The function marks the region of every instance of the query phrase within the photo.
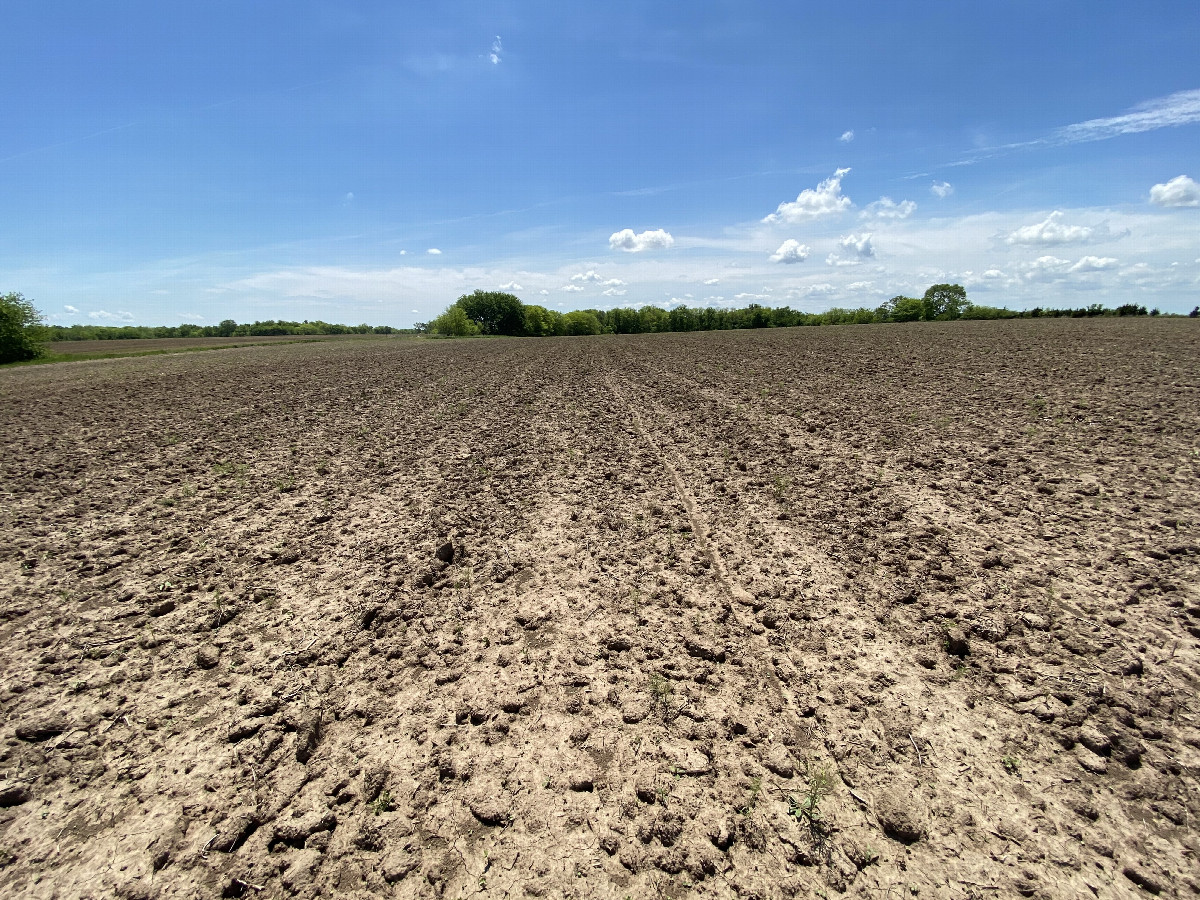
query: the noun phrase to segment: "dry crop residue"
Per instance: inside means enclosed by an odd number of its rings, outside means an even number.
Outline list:
[[[1199,329],[1189,320],[1058,320],[542,340],[304,344],[0,371],[0,895],[31,897],[599,896],[1111,897],[1196,895],[1200,685]]]

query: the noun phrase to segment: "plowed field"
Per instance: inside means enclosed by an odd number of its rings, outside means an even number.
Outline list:
[[[1139,319],[960,323],[574,339],[302,344],[0,371],[0,895],[15,897],[830,897],[1191,896],[1199,892],[1200,329],[1194,321]]]

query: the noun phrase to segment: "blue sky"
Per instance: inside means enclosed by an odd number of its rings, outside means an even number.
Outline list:
[[[962,282],[975,302],[1015,307],[1136,302],[1185,313],[1200,300],[1200,5],[1193,2],[690,2],[686,3],[442,2],[75,2],[8,0],[0,6],[0,211],[0,291],[19,290],[54,321],[149,324],[283,318],[403,325],[431,318],[464,291],[503,288],[557,310],[642,304],[866,306],[943,281]]]

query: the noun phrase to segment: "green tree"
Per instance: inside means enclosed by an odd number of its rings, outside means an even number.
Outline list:
[[[481,330],[479,325],[469,317],[466,311],[460,305],[452,305],[429,325],[431,332],[448,336],[466,336],[479,334]]]
[[[876,319],[883,322],[903,322],[920,320],[924,314],[925,305],[923,299],[906,297],[902,295],[897,295],[889,300],[876,311]]]
[[[236,322],[231,319],[226,319],[219,322],[216,328],[216,336],[223,337],[232,337],[238,327]]]
[[[539,305],[525,305],[524,310],[524,333],[531,336],[551,336],[560,333],[562,314]]]
[[[45,351],[41,344],[41,316],[31,303],[18,293],[11,292],[0,297],[0,364],[35,359],[44,355]]]
[[[593,335],[602,333],[603,326],[593,312],[580,310],[563,314],[562,323],[564,333],[568,335]]]
[[[959,284],[936,284],[927,289],[923,298],[923,318],[928,321],[956,319],[960,317],[967,304],[966,290]]]
[[[608,312],[608,323],[614,334],[627,334],[640,333],[642,329],[641,320],[636,310],[625,308],[616,308]]]
[[[470,294],[461,296],[456,303],[477,326],[482,333],[493,335],[519,335],[524,332],[525,318],[522,303],[516,296],[508,293],[477,290]]]

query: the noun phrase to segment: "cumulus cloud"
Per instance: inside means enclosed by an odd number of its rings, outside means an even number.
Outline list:
[[[88,313],[89,318],[102,321],[108,321],[133,322],[135,318],[133,314],[127,311],[118,311],[114,313],[101,309]]]
[[[1038,258],[1032,262],[1025,265],[1023,275],[1027,280],[1040,281],[1051,280],[1065,273],[1071,265],[1070,261],[1049,255],[1045,255]]]
[[[441,255],[442,251],[437,248],[429,248],[426,252],[430,255]]]
[[[737,302],[746,302],[766,300],[770,298],[766,294],[744,293],[737,293],[733,299]]]
[[[712,278],[704,281],[703,284],[707,286],[712,286],[720,283],[720,279],[716,278]]]
[[[640,253],[647,250],[666,250],[674,244],[674,239],[671,234],[660,228],[656,228],[651,232],[643,232],[639,234],[634,234],[634,228],[624,228],[618,232],[614,232],[608,239],[608,249],[613,250],[622,250],[628,253]]]
[[[871,233],[845,235],[838,243],[839,252],[831,252],[826,259],[826,265],[841,267],[857,265],[867,259],[874,257],[875,253]]]
[[[79,313],[79,309],[71,305],[65,305],[64,308],[68,313],[76,314]]]
[[[847,130],[839,137],[839,141],[846,143],[853,142],[855,135],[853,130]]]
[[[1181,175],[1164,183],[1154,185],[1150,190],[1149,200],[1153,204],[1164,207],[1195,207],[1200,206],[1200,184],[1186,175]]]
[[[561,290],[567,292],[582,292],[585,290],[582,286],[575,284],[567,284],[562,287]]]
[[[864,211],[863,217],[872,216],[881,219],[906,219],[916,210],[917,205],[914,201],[905,200],[898,203],[885,196],[867,206]]]
[[[778,223],[793,224],[845,211],[853,205],[850,199],[841,193],[841,183],[844,176],[850,172],[850,168],[841,168],[836,170],[833,176],[823,181],[814,189],[805,189],[798,195],[796,200],[782,203],[778,207],[776,212],[765,217],[762,222],[772,224]]]
[[[611,235],[609,241],[610,249],[628,252],[641,252],[646,250],[670,248],[674,243],[673,235],[662,229],[650,230],[635,234],[632,229],[626,228]]]
[[[801,243],[794,239],[789,239],[784,241],[770,258],[772,262],[789,264],[802,262],[807,259],[811,251],[810,247]]]
[[[513,281],[499,286],[499,290],[504,291],[519,291],[523,290],[523,286]]]
[[[488,58],[493,65],[498,65],[502,60],[501,54],[502,50],[502,46],[501,37],[497,35],[492,44]]]
[[[593,270],[589,270],[585,273],[579,273],[571,276],[571,281],[581,283],[593,283],[604,286],[618,287],[627,284],[620,279],[616,278],[605,279],[599,274]]]
[[[602,292],[604,296],[623,296],[628,292],[624,289],[619,289],[615,287],[611,287],[606,289]]]
[[[942,200],[954,192],[953,186],[948,182],[935,182],[930,187],[930,192]]]
[[[1100,271],[1112,268],[1119,262],[1116,258],[1108,257],[1098,257],[1090,255],[1083,257],[1070,267],[1069,272],[1074,273]]]
[[[1107,225],[1091,226],[1063,224],[1063,211],[1052,211],[1042,222],[1017,228],[1002,238],[1005,243],[1011,245],[1056,245],[1074,243],[1084,243],[1094,239],[1102,239],[1112,236]]]
[[[870,258],[875,256],[871,233],[864,233],[860,235],[854,234],[845,235],[839,243],[839,247],[844,251],[852,253],[861,258]]]

